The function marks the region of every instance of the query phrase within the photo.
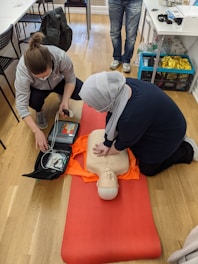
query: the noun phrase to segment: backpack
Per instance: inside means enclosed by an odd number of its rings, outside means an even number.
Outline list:
[[[59,7],[55,9],[45,13],[42,18],[41,26],[39,31],[43,33],[46,36],[43,40],[43,44],[50,45],[54,45],[66,51],[70,48],[72,41],[72,29],[68,26],[66,18],[64,13],[62,7]]]

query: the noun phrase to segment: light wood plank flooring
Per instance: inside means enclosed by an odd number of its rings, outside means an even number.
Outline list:
[[[53,181],[38,181],[20,175],[32,171],[38,152],[35,148],[34,137],[23,122],[18,123],[10,111],[0,94],[1,109],[0,114],[0,137],[8,148],[4,150],[0,145],[0,264],[63,264],[60,253],[70,188],[71,176],[62,177]],[[145,260],[122,262],[120,263],[141,264],[165,264],[168,256],[174,251],[181,248],[188,234],[198,223],[198,163],[194,162],[190,165],[180,165],[174,166],[154,177],[148,178],[148,183],[154,219],[161,241],[163,252],[161,258],[154,260]],[[89,42],[87,39],[85,19],[83,15],[71,15],[73,34],[73,43],[68,53],[73,61],[75,71],[78,77],[84,81],[90,74],[109,69],[109,65],[112,59],[112,48],[109,33],[109,23],[108,16],[92,15],[92,28]],[[191,94],[184,92],[167,92],[179,106],[185,115],[188,125],[188,135],[192,137],[198,142],[198,105]],[[46,100],[45,109],[49,122],[49,128],[45,130],[47,134],[54,121],[54,117],[58,107],[58,99],[56,95],[52,95]],[[71,108],[75,111],[76,121],[80,119],[82,103],[71,102]],[[1,76],[1,84],[14,107],[14,99]],[[15,70],[13,66],[8,72],[10,79],[14,80]],[[137,77],[137,70],[134,66],[132,73],[125,76]]]

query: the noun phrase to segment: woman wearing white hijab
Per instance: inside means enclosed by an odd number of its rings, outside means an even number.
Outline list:
[[[148,176],[152,176],[158,173],[174,164],[183,163],[189,164],[193,159],[198,161],[198,148],[196,144],[192,139],[185,137],[186,129],[186,122],[182,113],[175,103],[159,88],[154,84],[131,78],[126,78],[118,71],[106,72],[97,73],[89,77],[84,83],[79,94],[82,100],[99,112],[107,112],[105,133],[104,137],[104,141],[94,147],[94,154],[101,156],[115,154],[126,148],[130,148],[138,160],[140,169],[142,173]]]

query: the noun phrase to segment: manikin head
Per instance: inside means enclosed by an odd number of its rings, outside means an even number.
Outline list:
[[[102,172],[99,179],[97,182],[98,194],[100,198],[106,200],[110,200],[114,199],[117,195],[118,194],[118,190],[119,186],[117,176],[113,171],[108,168],[107,167],[103,173]]]

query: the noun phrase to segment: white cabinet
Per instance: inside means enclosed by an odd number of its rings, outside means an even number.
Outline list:
[[[142,11],[139,26],[139,31],[143,36],[142,40],[143,40],[144,43],[152,43],[156,35],[156,32],[152,24],[151,18],[150,17],[148,13],[146,15],[146,9],[144,3],[142,6]],[[143,27],[144,24],[144,29]]]

